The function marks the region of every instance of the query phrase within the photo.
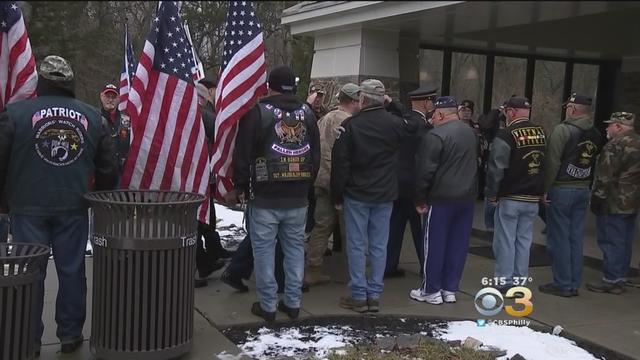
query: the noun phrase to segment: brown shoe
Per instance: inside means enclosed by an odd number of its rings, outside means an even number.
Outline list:
[[[305,271],[304,282],[309,286],[313,286],[318,285],[325,284],[330,282],[330,276],[326,275],[322,273],[321,268],[317,267],[308,267]]]
[[[346,309],[352,310],[359,313],[363,313],[369,311],[369,307],[366,300],[358,300],[354,299],[350,296],[342,296],[340,300],[339,306]]]

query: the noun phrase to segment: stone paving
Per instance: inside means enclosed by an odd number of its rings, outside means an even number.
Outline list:
[[[551,281],[551,267],[533,267],[530,272],[533,282],[530,286],[533,294],[534,311],[529,317],[533,324],[550,326],[561,325],[566,333],[611,349],[632,359],[640,358],[640,289],[631,288],[621,296],[592,293],[583,286],[580,290],[580,296],[572,298],[561,298],[539,293],[536,286]],[[400,266],[408,271],[405,277],[387,280],[381,302],[381,314],[428,316],[456,319],[478,319],[473,300],[476,292],[482,288],[481,278],[493,274],[493,260],[470,254],[466,264],[457,303],[435,306],[413,301],[408,296],[409,290],[419,285],[417,260],[407,232]],[[260,319],[249,313],[250,305],[256,300],[253,281],[247,282],[252,291],[242,294],[237,293],[214,277],[206,288],[195,289],[195,333],[192,352],[182,359],[215,359],[220,352],[239,353],[238,348],[219,331],[225,328],[242,324],[259,323]],[[342,254],[336,254],[325,260],[333,281],[329,284],[312,288],[310,292],[303,295],[301,317],[354,315],[353,312],[338,307],[339,297],[347,292],[346,257]],[[54,310],[57,291],[55,269],[50,261],[45,298],[45,330],[41,359],[92,359],[89,349],[91,298],[91,282],[88,283],[88,299],[87,320],[84,333],[87,340],[79,351],[71,355],[60,355],[58,340],[55,336]],[[601,274],[596,268],[584,267],[584,283],[598,280]],[[473,238],[471,246],[487,245],[482,239]],[[91,280],[92,262],[87,260],[87,277]],[[585,243],[593,242],[593,232],[589,232]],[[535,242],[543,244],[545,239],[537,234]],[[634,258],[638,259],[639,245],[636,241]],[[591,244],[589,250],[593,255],[600,256]],[[541,224],[536,224],[536,233],[540,235]],[[285,321],[283,314],[278,314],[278,321]],[[495,317],[507,319],[506,313]],[[476,215],[476,224],[481,223]]]

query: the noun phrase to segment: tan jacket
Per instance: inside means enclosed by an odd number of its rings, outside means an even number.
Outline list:
[[[328,190],[330,190],[331,164],[331,157],[332,149],[337,138],[338,132],[337,128],[341,126],[342,122],[351,115],[343,110],[337,109],[328,113],[318,121],[318,125],[320,134],[321,156],[319,171],[316,179],[315,186]]]

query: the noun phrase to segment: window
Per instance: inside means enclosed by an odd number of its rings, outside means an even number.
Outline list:
[[[573,71],[572,86],[571,91],[579,94],[591,97],[593,100],[591,110],[592,116],[595,110],[596,99],[598,83],[599,69],[598,65],[580,64],[574,64]]]
[[[562,104],[565,99],[562,99],[563,95],[564,81],[565,63],[552,61],[536,60],[535,65],[535,72],[533,88],[532,109],[531,117],[533,122],[544,127],[545,131],[549,134],[553,129],[561,120]]]
[[[502,104],[507,99],[513,95],[524,96],[525,89],[527,61],[523,58],[519,58],[496,56],[494,62],[493,90],[492,91],[492,108],[496,108]]]
[[[458,102],[465,100],[470,100],[474,102],[477,116],[483,109],[486,60],[486,56],[474,54],[453,52],[452,56],[451,79],[450,95],[455,97]]]
[[[443,51],[427,49],[420,49],[420,59],[419,63],[420,69],[419,78],[420,82],[420,86],[433,85],[441,87],[442,82],[443,60]]]

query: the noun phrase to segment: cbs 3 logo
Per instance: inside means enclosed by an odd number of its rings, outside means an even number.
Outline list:
[[[519,286],[510,288],[506,293],[504,297],[498,290],[492,287],[485,287],[477,292],[474,300],[474,304],[478,312],[484,316],[492,316],[496,315],[504,308],[507,314],[516,317],[525,317],[532,313],[533,309],[533,303],[531,302],[532,294],[531,290],[526,287]],[[514,299],[516,305],[522,306],[522,308],[518,309],[511,305],[505,305],[505,297],[509,299]],[[516,296],[516,294],[520,294],[520,296]]]

